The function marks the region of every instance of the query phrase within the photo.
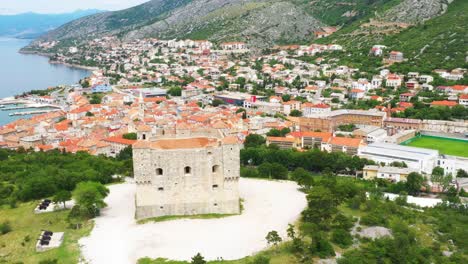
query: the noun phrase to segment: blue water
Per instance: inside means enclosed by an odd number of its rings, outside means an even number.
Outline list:
[[[35,55],[27,55],[18,53],[19,49],[27,45],[31,40],[25,40],[9,38],[4,38],[0,37],[0,98],[9,97],[17,95],[30,90],[43,89],[63,84],[72,84],[76,83],[83,78],[89,76],[90,72],[86,70],[75,68],[57,64],[49,64],[47,57]],[[8,111],[0,111],[0,125],[7,123],[19,118],[25,118],[25,116],[20,116],[12,117],[8,116]]]

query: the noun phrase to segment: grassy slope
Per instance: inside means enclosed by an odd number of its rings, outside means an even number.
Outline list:
[[[13,231],[4,235],[0,235],[0,263],[21,263],[38,263],[42,260],[51,259],[57,259],[59,263],[67,264],[68,263],[77,263],[79,259],[80,253],[79,247],[77,243],[78,239],[89,234],[93,226],[92,222],[88,222],[81,229],[77,230],[69,229],[66,220],[69,211],[64,211],[41,214],[37,215],[33,213],[36,203],[34,202],[21,204],[15,209],[0,208],[0,222],[9,221]],[[58,248],[38,254],[35,250],[36,239],[39,237],[41,230],[50,230],[56,232],[65,232],[64,243]],[[26,236],[30,236],[30,242],[25,242],[24,240]],[[21,243],[24,242],[24,247]]]
[[[289,253],[288,252],[286,242],[276,248],[272,248],[261,252],[253,256],[246,257],[238,260],[214,261],[209,261],[208,264],[251,264],[256,257],[260,255],[266,256],[270,258],[270,264],[286,264],[299,263],[295,256]],[[187,264],[190,262],[182,261],[177,261],[169,260],[161,258],[157,259],[143,258],[138,261],[138,264]]]
[[[387,37],[384,41],[384,44],[404,52],[405,56],[411,60],[405,63],[399,67],[407,67],[415,69],[419,67],[429,68],[428,70],[439,68],[453,69],[459,67],[467,67],[468,65],[465,60],[468,50],[468,1],[464,0],[455,0],[449,7],[447,12],[443,15],[430,20],[423,24],[408,29],[397,35]],[[421,54],[421,50],[428,45]]]
[[[453,69],[459,67],[467,67],[465,60],[466,53],[468,52],[468,11],[468,1],[460,0],[455,0],[449,7],[447,12],[440,16],[427,21],[423,24],[414,26],[392,35],[387,35],[377,34],[371,31],[364,31],[359,29],[360,25],[368,21],[374,15],[370,14],[355,22],[343,28],[329,37],[317,40],[316,43],[336,43],[344,45],[350,53],[354,53],[351,59],[355,61],[364,60],[368,60],[368,52],[371,47],[376,44],[382,44],[388,46],[390,50],[398,50],[403,52],[408,61],[392,66],[392,70],[400,72],[416,71],[428,73],[434,69],[441,68]],[[394,5],[398,4],[398,0],[394,0],[381,5],[378,11],[380,13]],[[420,51],[427,45],[423,52]]]
[[[413,140],[406,145],[411,146],[424,148],[438,150],[443,154],[459,156],[464,157],[468,157],[468,141],[464,142],[460,140],[442,139],[444,138],[426,137],[423,136]]]
[[[302,4],[307,11],[328,25],[348,25],[372,14],[374,11],[381,10],[383,6],[393,2],[393,4],[399,3],[401,0],[322,0],[316,1],[300,0],[293,1]],[[355,14],[351,16],[344,15],[348,12],[354,12]]]

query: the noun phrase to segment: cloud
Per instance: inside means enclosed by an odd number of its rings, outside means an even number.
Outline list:
[[[28,12],[45,13],[58,13],[71,12],[80,9],[90,9],[113,10],[123,9],[143,3],[149,0],[0,0],[1,2],[0,14],[11,14]]]

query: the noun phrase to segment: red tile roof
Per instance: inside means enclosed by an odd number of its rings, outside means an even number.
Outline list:
[[[358,138],[337,137],[332,137],[330,141],[330,144],[335,145],[353,147],[359,147],[362,141],[362,139]]]
[[[457,105],[457,102],[453,101],[450,101],[444,100],[442,101],[435,101],[431,102],[431,105],[434,106],[446,106],[451,107]]]
[[[137,142],[135,141],[137,140],[133,140],[125,139],[120,136],[113,136],[115,137],[111,137],[104,139],[104,140],[111,143],[114,143],[128,145],[132,145]]]

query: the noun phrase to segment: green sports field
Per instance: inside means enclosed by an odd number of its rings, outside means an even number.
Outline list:
[[[455,156],[468,157],[468,141],[460,140],[456,139],[436,137],[430,136],[420,136],[409,140],[402,143],[402,145],[406,145],[416,147],[439,150],[440,153],[443,154],[451,155]]]

